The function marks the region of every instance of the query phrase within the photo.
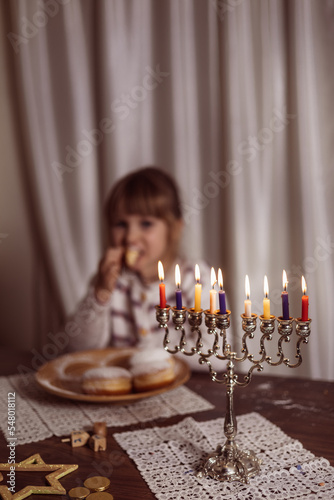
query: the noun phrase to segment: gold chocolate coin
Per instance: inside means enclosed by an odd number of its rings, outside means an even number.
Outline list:
[[[90,477],[84,481],[84,486],[93,492],[101,492],[107,489],[110,485],[110,481],[107,477],[101,476],[92,476],[94,477]]]
[[[87,500],[113,500],[114,496],[109,493],[105,492],[93,492],[95,493],[91,493],[86,499]]]
[[[88,488],[82,487],[74,487],[76,488],[72,488],[68,493],[68,494],[71,499],[82,500],[86,498],[90,493],[90,491]]]

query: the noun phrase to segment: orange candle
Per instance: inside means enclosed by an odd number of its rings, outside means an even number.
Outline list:
[[[201,297],[202,285],[199,283],[200,279],[200,272],[198,264],[196,264],[195,269],[195,277],[196,281],[195,288],[195,303],[194,308],[195,312],[199,312],[201,309]]]
[[[306,282],[304,276],[302,276],[302,289],[303,293],[302,300],[302,321],[308,321],[308,309],[309,305],[308,296],[306,295],[307,287]]]
[[[160,308],[166,308],[166,301],[165,288],[165,284],[163,283],[164,277],[164,270],[161,261],[159,261],[158,264],[158,272],[159,280],[162,282],[159,284],[160,304]]]
[[[263,315],[264,319],[270,319],[270,299],[268,298],[269,290],[268,280],[266,275],[265,274],[264,281],[264,292],[265,296],[263,300]]]

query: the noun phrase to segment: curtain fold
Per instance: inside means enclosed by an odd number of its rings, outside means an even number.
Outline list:
[[[63,315],[68,315],[75,307],[79,297],[86,289],[86,273],[94,269],[100,252],[99,243],[99,220],[97,207],[99,202],[96,192],[97,175],[93,152],[88,160],[87,153],[93,148],[90,142],[84,137],[85,125],[94,123],[91,89],[89,85],[88,57],[85,48],[86,43],[80,4],[71,3],[58,13],[58,20],[66,35],[60,47],[53,48],[58,36],[42,28],[21,48],[16,59],[16,79],[21,83],[19,87],[20,113],[18,118],[25,141],[26,168],[28,168],[29,186],[33,194],[35,216],[43,244],[42,253],[52,277],[55,296],[59,297]],[[17,2],[19,11],[14,20],[18,32],[21,19],[37,20],[36,13],[42,12],[39,2]],[[57,79],[62,80],[65,74],[67,95],[57,95]],[[62,137],[62,127],[69,119],[72,123],[70,134]],[[70,177],[76,169],[81,170],[74,183]],[[59,74],[55,69],[57,63]]]
[[[334,46],[334,15],[333,4],[327,3],[326,9],[320,10],[311,2],[304,4],[298,1],[294,6],[294,16],[296,23],[294,34],[295,59],[297,64],[296,79],[296,108],[298,116],[298,162],[296,166],[299,170],[298,181],[300,185],[300,202],[302,216],[299,221],[303,237],[302,243],[303,249],[302,260],[307,277],[310,297],[313,304],[312,311],[314,325],[317,333],[316,338],[311,339],[312,357],[310,361],[310,371],[317,377],[332,378],[331,357],[334,347],[333,336],[329,334],[334,318],[333,307],[324,307],[324,300],[332,295],[334,279],[333,268],[333,207],[329,212],[326,206],[326,182],[331,182],[330,186],[333,191],[333,160],[325,154],[329,143],[333,144],[334,135],[332,122],[328,113],[328,87],[333,90],[334,76],[333,66],[327,64]],[[328,23],[328,30],[324,37],[323,26]],[[315,358],[321,363],[314,362]]]
[[[186,252],[193,257],[203,256],[210,264],[223,269],[229,309],[234,313],[230,335],[236,347],[240,346],[241,326],[239,315],[243,310],[245,273],[250,276],[253,311],[262,314],[263,276],[268,274],[272,314],[281,315],[282,269],[288,272],[291,315],[299,316],[301,307],[300,277],[305,274],[310,298],[310,314],[313,319],[310,346],[303,346],[304,361],[296,376],[334,378],[332,328],[334,316],[329,299],[334,296],[333,159],[334,130],[333,115],[334,72],[332,62],[334,43],[334,1],[316,2],[309,0],[259,0],[199,2],[195,0],[104,0],[94,1],[64,0],[40,1],[4,0],[9,15],[6,28],[8,57],[14,58],[12,78],[16,85],[19,113],[15,116],[25,143],[16,145],[24,151],[27,186],[33,203],[28,207],[41,237],[39,252],[51,281],[50,300],[59,300],[63,316],[69,315],[85,292],[88,281],[96,269],[104,244],[103,203],[113,182],[122,175],[142,165],[155,164],[172,172],[182,189]],[[268,373],[292,376],[285,367]],[[18,43],[9,33],[19,34],[25,40]]]

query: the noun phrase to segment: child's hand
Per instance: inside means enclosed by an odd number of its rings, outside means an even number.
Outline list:
[[[121,270],[122,265],[122,261],[124,253],[124,249],[120,247],[115,248],[108,248],[105,254],[101,260],[99,266],[97,281],[95,287],[95,296],[97,300],[101,303],[105,303],[109,300],[110,296],[114,289],[116,282]]]

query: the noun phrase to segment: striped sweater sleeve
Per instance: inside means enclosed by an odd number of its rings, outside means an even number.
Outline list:
[[[90,285],[87,295],[79,304],[75,312],[67,322],[72,324],[72,333],[69,337],[69,342],[67,346],[67,351],[72,351],[103,348],[108,345],[110,337],[110,301],[103,305],[96,300],[94,292],[94,287]]]

